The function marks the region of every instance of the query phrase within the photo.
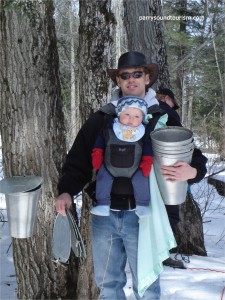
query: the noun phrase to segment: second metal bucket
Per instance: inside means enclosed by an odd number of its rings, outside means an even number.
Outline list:
[[[177,205],[185,202],[188,185],[187,181],[183,181],[175,182],[167,181],[162,175],[160,169],[163,166],[172,166],[178,161],[183,161],[189,163],[191,162],[193,151],[194,150],[193,135],[192,131],[186,128],[173,126],[157,129],[151,133],[151,138],[154,156],[153,161],[156,177],[160,192],[162,197],[165,204],[170,205]]]
[[[7,215],[8,218],[10,235],[15,238],[27,238],[33,235],[36,222],[37,215],[37,211],[38,203],[40,195],[42,179],[41,177],[32,175],[30,176],[17,176],[3,179],[0,183],[0,192],[5,194],[6,201]]]
[[[159,145],[160,146],[164,146],[169,147],[167,146],[178,147],[179,149],[180,145],[182,147],[189,144],[193,142],[193,132],[187,128],[175,126],[167,126],[169,127],[161,128],[157,129],[152,132],[151,131],[150,137],[151,135],[152,144],[155,146]]]
[[[160,169],[163,166],[172,166],[178,161],[184,161],[188,163],[190,163],[192,158],[193,150],[183,154],[178,154],[172,155],[160,153],[155,152],[154,154],[153,163],[157,181],[161,195],[163,200],[166,205],[177,205],[182,203],[185,201],[188,187],[188,185],[187,181],[181,181],[175,182],[167,181],[162,175]]]
[[[180,154],[188,152],[194,149],[194,143],[192,142],[184,146],[175,147],[169,146],[159,146],[154,144],[152,147],[153,148],[153,152],[158,152],[168,154]]]

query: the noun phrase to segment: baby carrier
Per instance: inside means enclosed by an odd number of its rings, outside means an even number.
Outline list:
[[[123,160],[125,157],[121,158],[121,153],[118,155],[115,154],[116,152],[114,148],[113,151],[109,151],[107,155],[105,155],[106,159],[110,161],[110,155],[114,157],[112,161],[116,161],[116,168],[118,172],[114,173],[114,176],[110,171],[110,167],[105,166],[113,176],[114,178],[113,184],[111,192],[111,209],[126,210],[133,209],[136,207],[131,179],[132,176],[138,167],[138,163],[136,162],[137,166],[133,161],[133,159],[125,159],[125,163]],[[108,104],[101,108],[104,115],[104,120],[103,131],[106,135],[106,141],[109,140],[109,145],[110,143],[111,137],[106,134],[111,135],[108,131],[107,124],[109,124],[110,120],[112,121],[114,117],[116,117],[115,113],[115,109],[112,104]],[[148,136],[155,126],[161,114],[159,112],[158,116],[150,121],[146,129],[147,129],[146,136]],[[95,201],[95,180],[86,189],[86,191],[94,203]],[[129,166],[130,171],[126,173],[125,169],[123,176],[118,176],[120,170],[127,168],[123,166],[129,165],[129,160],[134,164],[130,168]],[[135,152],[134,148],[131,152],[133,152],[133,156],[137,158],[137,162],[141,159],[137,157],[142,154],[142,145],[140,145],[141,141],[136,142],[139,143],[141,150],[139,154]],[[124,145],[123,144],[121,148],[122,150]],[[118,161],[118,156],[119,158],[119,164]],[[120,166],[122,162],[122,167]],[[114,132],[111,133],[114,135]],[[123,143],[127,144],[126,142]],[[151,113],[151,111],[148,112]]]
[[[141,140],[134,142],[129,142],[123,141],[117,138],[112,128],[107,127],[103,129],[103,134],[105,141],[106,148],[105,146],[104,162],[105,166],[109,172],[113,177],[126,177],[131,178],[136,171],[138,169],[142,154],[142,148],[143,144]]]

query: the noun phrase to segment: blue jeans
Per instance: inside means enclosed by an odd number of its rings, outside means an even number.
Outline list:
[[[97,285],[100,289],[100,299],[121,300],[126,299],[125,294],[123,289],[127,281],[125,270],[127,259],[131,270],[133,285],[133,289],[136,299],[150,300],[153,299],[160,299],[160,291],[159,278],[148,288],[142,298],[138,295],[137,284],[137,260],[138,238],[139,227],[138,218],[134,211],[110,211],[110,217],[92,215],[92,247],[95,277]]]

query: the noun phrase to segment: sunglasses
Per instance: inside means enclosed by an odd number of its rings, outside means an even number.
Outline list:
[[[131,77],[136,78],[141,78],[143,74],[143,72],[141,71],[134,71],[136,72],[128,73],[122,73],[118,75],[121,79],[126,80],[130,79]]]

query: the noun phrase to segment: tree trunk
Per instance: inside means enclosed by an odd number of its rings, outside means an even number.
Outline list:
[[[82,123],[84,123],[90,114],[91,113],[107,102],[107,98],[111,93],[111,87],[109,78],[106,72],[107,68],[111,68],[111,45],[113,40],[112,35],[112,27],[115,22],[113,13],[111,11],[111,1],[109,0],[99,1],[80,1],[80,8],[79,47],[78,51],[79,55],[79,83],[80,105],[79,109]],[[84,300],[96,299],[98,294],[93,274],[91,243],[91,222],[90,213],[91,201],[84,192],[83,198],[81,222],[81,230],[87,250],[88,256],[86,261],[80,261],[78,280],[78,284],[77,299]]]
[[[92,254],[91,231],[91,217],[90,210],[92,207],[92,200],[85,191],[83,192],[81,222],[80,227],[81,227],[80,231],[83,238],[84,243],[86,247],[87,259],[80,261],[78,280],[77,295],[77,299],[82,300],[87,300],[91,299],[93,300],[97,300],[99,296],[99,292],[95,281],[93,267],[92,258]]]
[[[225,182],[218,179],[212,177],[208,177],[208,183],[214,186],[220,196],[225,196]]]
[[[155,21],[140,19],[146,16],[150,16],[154,17],[161,16],[161,1],[157,0],[140,0],[138,1],[124,0],[124,23],[127,32],[128,48],[129,51],[138,51],[144,53],[146,57],[148,63],[157,63],[159,66],[160,72],[159,70],[158,86],[162,86],[169,87],[169,74],[167,60],[166,46],[164,38],[163,30],[162,21],[156,19]]]
[[[145,54],[148,62],[155,62],[159,64],[160,70],[158,83],[160,87],[166,87],[170,86],[168,69],[166,48],[163,34],[162,21],[153,21],[141,19],[142,16],[161,16],[161,2],[157,0],[140,0],[138,1],[124,0],[124,21],[127,32],[128,50],[134,50],[139,51]],[[204,253],[204,245],[202,233],[202,228],[201,215],[199,215],[197,207],[192,205],[190,201],[185,204],[185,214],[183,213],[184,209],[184,206],[181,206],[181,212],[180,230],[184,236],[183,238],[187,239],[187,247],[184,248],[187,252],[190,245],[190,251],[200,252],[199,247],[203,249],[201,253]],[[186,225],[189,220],[186,215],[191,213],[195,214],[196,220],[196,228],[192,227],[189,230]],[[180,10],[183,11],[186,6],[186,1],[183,5],[180,0],[176,2],[180,5]],[[185,49],[181,44],[181,48],[179,54],[180,59],[183,57]],[[180,31],[186,31],[186,23],[180,23]],[[191,244],[191,240],[197,240],[196,249],[195,244]],[[180,235],[177,235],[178,241],[180,244]],[[184,76],[179,74],[179,80]],[[185,112],[187,112],[186,108]]]
[[[195,93],[195,84],[194,86],[195,80],[195,71],[193,70],[191,74],[190,85],[189,93],[188,110],[187,123],[187,127],[190,129],[192,129],[193,110],[193,100]]]
[[[181,106],[180,107],[181,114],[182,118],[181,117],[182,123],[186,120],[183,120],[183,110],[185,110],[184,114],[186,114],[186,108],[187,108],[186,104],[187,102],[186,93],[185,78],[185,66],[183,65],[181,66],[176,71],[176,82],[177,90],[176,95],[178,99],[180,99]],[[183,16],[188,15],[187,6],[187,0],[176,0],[176,6],[175,10],[177,15],[179,16]],[[185,57],[187,50],[185,44],[181,38],[177,46],[177,61],[179,62]],[[185,20],[179,20],[179,32],[182,36],[186,34],[187,30],[187,21]]]
[[[66,153],[66,147],[60,85],[58,71],[58,57],[53,16],[53,1],[0,1],[0,110],[4,176],[27,175],[35,174],[43,177],[42,194],[39,202],[36,231],[32,238],[20,239],[13,238],[13,254],[18,286],[17,290],[19,299],[53,299],[67,297],[67,283],[68,269],[52,262],[52,251],[51,246],[53,222],[55,217],[54,200],[57,193],[57,187],[58,178]]]
[[[79,37],[79,47],[78,51],[79,55],[79,89],[80,105],[79,110],[82,124],[86,121],[90,114],[106,103],[111,94],[111,81],[110,81],[106,71],[111,65],[111,46],[113,41],[112,34],[113,26],[115,22],[114,16],[111,10],[111,0],[99,0],[91,2],[92,1],[84,1],[80,0],[80,9],[79,14],[80,18]]]
[[[178,223],[176,235],[175,235],[178,247],[174,250],[178,251],[179,253],[183,253],[189,255],[193,255],[193,254],[205,256],[207,255],[206,250],[204,244],[204,237],[203,230],[201,213],[197,203],[194,200],[192,194],[188,193],[185,201],[180,207],[180,222]]]
[[[222,108],[222,122],[221,127],[223,132],[222,136],[222,140],[220,144],[220,150],[219,152],[221,156],[221,159],[225,159],[225,89],[224,70],[224,61],[223,59],[223,63],[220,64],[220,60],[218,52],[218,49],[216,43],[215,38],[213,35],[212,42],[216,65],[219,79],[219,83],[221,96]],[[215,20],[216,19],[211,17],[210,20],[210,29],[211,33],[214,33],[214,31],[217,25],[215,25],[213,20]],[[223,25],[221,29],[221,37],[224,41],[225,31],[225,26],[223,21],[222,23]],[[210,16],[209,7],[209,2],[208,0],[206,1],[207,15]],[[223,4],[224,12],[225,10],[224,6]],[[224,51],[223,53],[223,58],[224,56]]]
[[[188,86],[188,79],[183,76],[182,87],[182,103],[181,108],[182,106],[181,113],[182,111],[181,118],[183,126],[187,127],[188,123],[187,125],[188,108],[188,94],[187,96],[188,89],[187,84]]]
[[[71,146],[78,132],[77,125],[77,121],[76,100],[76,84],[75,63],[75,41],[73,32],[74,30],[74,16],[72,6],[72,0],[69,3],[69,17],[70,33],[71,37],[70,42],[70,56],[71,60],[70,64],[70,72],[71,76],[70,83],[71,81],[70,96],[70,122],[69,126],[70,130],[70,141],[69,145]]]
[[[123,11],[123,2],[120,0],[113,0],[112,3],[112,9],[115,15],[116,21],[116,23],[114,31],[114,44],[112,49],[114,54],[113,60],[115,64],[114,63],[112,67],[113,67],[117,68],[117,64],[118,60],[122,53],[123,53],[126,51],[127,45],[126,37],[124,33],[123,20],[122,21]]]

